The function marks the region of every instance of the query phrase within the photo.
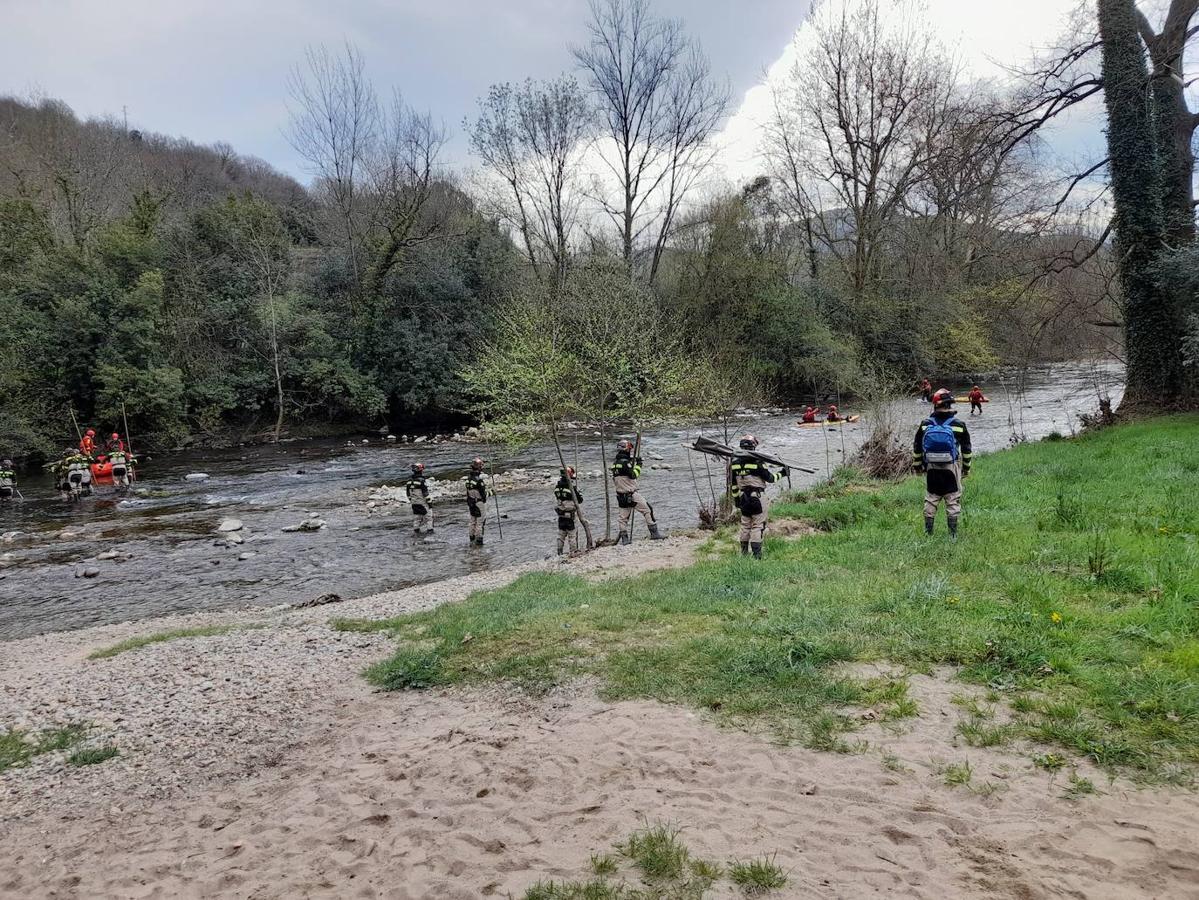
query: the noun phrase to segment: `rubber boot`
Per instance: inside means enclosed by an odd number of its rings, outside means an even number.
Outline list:
[[[660,532],[657,524],[653,524],[648,526],[651,541],[652,540],[665,540],[664,536]]]
[[[484,542],[484,537],[481,535],[476,538],[476,542],[479,547],[483,546]]]
[[[934,532],[935,517],[924,517],[924,526],[926,535],[932,535]]]
[[[749,541],[741,541],[740,543],[742,556],[749,555],[750,551],[750,546]]]
[[[630,535],[626,532],[621,532],[619,536],[618,543],[622,545],[627,545],[631,543]]]
[[[957,531],[958,521],[957,517],[949,517],[947,520],[950,540],[954,542],[957,538]]]
[[[751,544],[752,555],[755,559],[762,560],[762,543],[755,542]]]

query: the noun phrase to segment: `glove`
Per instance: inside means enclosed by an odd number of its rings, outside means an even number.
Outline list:
[[[634,461],[637,466],[642,466],[643,464],[643,460],[641,457],[637,457]]]
[[[788,478],[790,474],[789,467],[784,466],[781,470],[780,474],[784,478]]]

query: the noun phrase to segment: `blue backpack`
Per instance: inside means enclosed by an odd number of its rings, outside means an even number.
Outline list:
[[[938,422],[934,419],[930,419],[923,436],[923,455],[925,464],[948,464],[958,461],[958,445],[952,426],[956,418],[952,416],[943,422]]]

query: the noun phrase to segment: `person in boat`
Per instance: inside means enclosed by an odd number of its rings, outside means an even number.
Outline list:
[[[921,395],[921,399],[926,402],[930,402],[933,390],[931,382],[927,378],[923,378],[919,383],[919,387]]]
[[[843,419],[836,405],[830,405],[828,411],[825,422],[830,423],[841,422]]]
[[[95,430],[89,428],[81,439],[79,445],[79,451],[90,460],[95,454],[97,448],[95,436],[96,436]]]
[[[982,415],[982,404],[989,401],[976,383],[967,395],[970,403],[970,415]]]
[[[733,484],[734,495],[740,514],[740,530],[739,537],[742,556],[752,554],[754,558],[761,559],[764,534],[767,524],[768,504],[765,497],[766,486],[789,474],[784,466],[776,476],[760,459],[746,453],[740,453],[732,458],[729,469]],[[743,451],[755,451],[759,442],[753,434],[746,434],[739,440],[739,449]]]
[[[652,508],[640,492],[638,486],[643,460],[639,457],[633,457],[634,447],[631,441],[622,439],[618,442],[616,455],[610,469],[618,502],[619,544],[631,544],[631,522],[636,512],[640,512],[645,520],[652,540],[663,540]]]
[[[810,405],[805,408],[800,421],[801,424],[811,424],[817,421],[818,410]]]
[[[554,489],[555,505],[558,526],[557,535],[557,555],[562,555],[567,544],[576,528],[576,520],[583,497],[577,486],[575,469],[570,466],[560,470],[560,477]]]
[[[8,459],[4,459],[0,464],[0,501],[7,501],[13,499],[16,492],[16,476],[12,460]]]
[[[432,533],[434,529],[431,512],[431,507],[424,463],[419,462],[412,465],[410,478],[406,484],[406,495],[411,505],[414,518],[413,523],[414,534]]]
[[[945,504],[948,529],[951,540],[956,539],[961,507],[962,485],[970,470],[972,454],[970,436],[965,424],[958,421],[953,407],[954,397],[948,390],[940,389],[933,396],[933,414],[921,422],[913,438],[913,469],[926,475],[926,492],[924,500],[924,525],[926,535],[933,535],[937,511],[941,503]]]
[[[470,520],[468,538],[471,545],[482,546],[484,542],[485,514],[487,495],[486,485],[483,477],[484,461],[477,457],[472,461],[466,483],[466,496]]]

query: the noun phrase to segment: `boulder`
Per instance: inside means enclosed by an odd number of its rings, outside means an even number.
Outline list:
[[[390,443],[394,443],[397,441],[397,437],[391,433],[386,436],[386,441]]]
[[[86,567],[76,570],[75,575],[76,578],[92,578],[97,577],[100,573],[100,569],[95,567]]]
[[[188,482],[202,482],[208,480],[210,476],[206,473],[190,473],[184,477],[184,480]]]
[[[116,559],[119,555],[118,551],[114,550],[110,550],[97,554],[96,559],[99,561],[104,561]]]
[[[6,544],[10,544],[21,538],[24,533],[20,531],[8,531],[0,535],[0,541]]]
[[[220,523],[217,529],[218,533],[227,533],[236,532],[242,530],[244,526],[241,520],[234,518],[227,518]]]
[[[316,518],[312,518],[295,525],[282,527],[282,531],[290,533],[299,532],[311,532],[318,531],[326,527],[326,523],[322,520]]]

